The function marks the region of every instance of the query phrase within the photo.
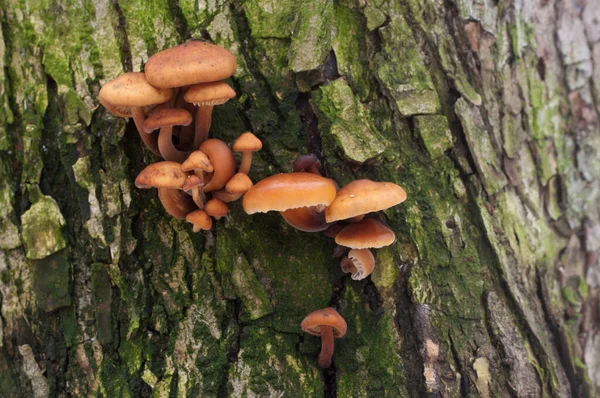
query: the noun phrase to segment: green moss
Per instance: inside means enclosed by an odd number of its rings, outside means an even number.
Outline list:
[[[292,71],[297,72],[310,71],[318,68],[324,62],[331,47],[331,23],[334,13],[334,6],[333,2],[326,0],[316,0],[305,4],[297,10],[296,17],[293,27],[292,42],[290,48],[290,67]]]
[[[234,267],[232,273],[231,278],[237,297],[241,298],[244,308],[244,313],[241,318],[242,321],[255,320],[260,318],[273,312],[273,308],[268,295],[264,288],[257,279],[253,270],[244,255],[238,255],[234,262]]]
[[[295,2],[291,1],[253,0],[243,2],[243,6],[250,30],[252,38],[288,38],[291,36],[295,13],[297,8]]]
[[[121,359],[123,363],[130,375],[134,375],[141,370],[142,360],[142,347],[140,342],[135,339],[127,339],[120,342],[119,353]]]
[[[21,217],[22,231],[22,235],[26,250],[26,257],[30,259],[41,259],[59,251],[67,245],[60,228],[65,224],[65,220],[55,200],[51,196],[40,195],[39,200],[30,207]]]
[[[387,140],[376,132],[369,121],[369,115],[368,111],[353,94],[351,88],[344,79],[338,79],[328,85],[320,88],[320,96],[316,96],[315,100],[320,111],[327,119],[328,133],[321,131],[321,137],[325,140],[331,138],[347,158],[359,163],[363,163],[382,154],[388,145]]]
[[[99,340],[102,344],[106,344],[112,342],[112,327],[111,316],[112,290],[111,281],[104,264],[96,263],[92,265],[92,294],[94,299],[96,326],[98,331],[97,334]]]
[[[448,122],[445,116],[439,115],[425,116],[415,116],[413,119],[415,128],[415,132],[419,134],[431,158],[434,159],[444,155],[445,151],[453,146],[453,140],[451,132],[449,129]]]

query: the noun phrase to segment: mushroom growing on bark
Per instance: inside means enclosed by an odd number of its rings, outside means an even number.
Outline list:
[[[354,280],[362,280],[372,273],[375,265],[375,260],[373,255],[369,249],[353,249],[349,251],[348,255],[341,260],[341,268],[344,273],[352,273],[351,278]]]
[[[161,156],[157,144],[157,138],[155,134],[146,134],[144,130],[144,123],[146,116],[142,107],[164,103],[171,99],[173,95],[173,90],[169,88],[157,88],[149,84],[144,74],[140,72],[128,72],[106,83],[101,89],[99,93],[99,100],[109,111],[118,116],[133,117],[134,122],[141,138],[145,145],[156,155]]]
[[[198,209],[190,213],[186,216],[186,221],[187,221],[193,224],[193,232],[198,232],[201,230],[210,230],[212,227],[212,220],[208,214],[203,210]]]
[[[249,214],[260,212],[277,211],[284,212],[289,209],[308,208],[314,213],[319,213],[334,200],[336,192],[336,186],[334,181],[311,173],[286,173],[270,176],[254,185],[245,195],[243,201],[244,210]],[[297,228],[302,229],[305,225],[300,223]]]
[[[321,351],[318,358],[319,367],[323,368],[327,368],[331,365],[334,348],[334,339],[343,337],[347,329],[347,325],[345,321],[337,311],[332,306],[324,309],[318,310],[311,313],[305,317],[301,324],[302,330],[314,336],[320,336],[322,340],[321,347]]]
[[[209,182],[205,185],[204,190],[206,192],[214,191],[224,187],[227,182],[235,173],[236,166],[235,159],[231,150],[225,142],[217,139],[208,139],[202,143],[199,149],[207,155],[214,169],[214,173]]]
[[[188,126],[193,120],[192,115],[184,109],[170,108],[163,108],[151,114],[144,122],[144,129],[146,133],[152,133],[153,130],[160,129],[158,140],[158,147],[161,154],[164,159],[170,161],[183,162],[190,154],[190,150],[180,150],[175,147],[172,138],[173,126]]]
[[[233,144],[231,149],[235,152],[242,152],[242,157],[240,166],[238,170],[238,173],[248,174],[252,162],[253,152],[259,151],[262,147],[262,143],[253,133],[249,132],[245,132],[239,136]]]
[[[334,237],[337,244],[354,249],[380,248],[392,244],[395,240],[395,236],[394,232],[378,221],[369,217],[358,223],[347,225]]]

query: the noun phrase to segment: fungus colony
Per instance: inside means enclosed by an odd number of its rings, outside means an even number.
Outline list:
[[[227,203],[243,197],[243,209],[249,214],[278,210],[287,223],[299,230],[307,232],[322,232],[349,250],[340,263],[343,272],[350,273],[353,280],[362,280],[372,273],[375,265],[375,258],[369,249],[387,246],[395,241],[395,233],[375,218],[364,216],[402,203],[406,198],[405,189],[391,182],[375,182],[364,179],[353,181],[341,189],[336,182],[321,175],[319,162],[315,155],[304,155],[297,158],[293,165],[294,172],[270,176],[254,185],[248,176],[252,160],[252,153],[262,148],[262,142],[250,132],[243,133],[230,147],[223,141],[208,137],[213,107],[224,103],[235,96],[235,91],[222,80],[232,76],[236,67],[236,58],[226,49],[204,42],[192,41],[160,52],[150,57],[143,72],[128,72],[105,84],[99,92],[99,101],[116,116],[132,118],[143,143],[154,153],[165,160],[147,166],[137,177],[134,184],[139,188],[157,188],[159,198],[167,213],[178,219],[185,219],[192,224],[194,232],[212,229],[212,218],[218,220],[229,212]],[[329,367],[332,359],[334,339],[346,334],[346,323],[334,308],[328,307],[309,314],[301,323],[304,332],[322,337],[322,347],[318,363],[321,368]],[[233,152],[241,152],[241,162],[236,174],[236,162]]]

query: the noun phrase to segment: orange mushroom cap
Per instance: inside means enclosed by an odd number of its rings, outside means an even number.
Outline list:
[[[331,224],[326,223],[325,220],[324,212],[319,212],[310,207],[303,207],[301,208],[291,209],[281,212],[282,216],[288,224],[299,230],[306,232],[318,232],[328,229]]]
[[[314,336],[321,336],[321,326],[329,326],[333,328],[335,338],[341,338],[346,334],[347,326],[346,322],[340,314],[332,307],[328,307],[323,309],[317,310],[312,312],[305,317],[301,324],[302,330]]]
[[[162,188],[158,188],[158,196],[166,212],[175,218],[181,220],[186,218],[186,216],[197,208],[191,197],[182,191],[178,189]]]
[[[306,173],[284,173],[270,176],[254,185],[245,195],[243,201],[243,207],[247,214],[253,214],[258,212],[279,211],[283,211],[295,208],[315,206],[327,206],[332,202],[335,197],[336,191],[335,183],[331,180],[314,174]]]
[[[226,184],[225,188],[228,192],[236,194],[243,193],[247,192],[253,185],[252,181],[246,174],[240,173],[236,173]]]
[[[186,221],[187,221],[193,224],[193,232],[198,232],[201,230],[210,230],[212,227],[212,220],[208,214],[203,210],[196,210],[186,215]]]
[[[149,133],[160,128],[168,126],[188,126],[193,120],[191,113],[184,109],[174,108],[164,108],[152,113],[144,122],[144,132]]]
[[[200,83],[192,86],[187,90],[184,96],[185,102],[192,103],[197,106],[218,105],[224,104],[226,102],[230,99],[235,97],[236,93],[228,84],[219,81],[219,82]]]
[[[236,60],[234,55],[222,47],[204,42],[192,41],[168,49],[155,54],[149,58],[145,66],[145,73],[148,80],[153,86],[162,88],[187,86],[199,83],[221,81],[233,75],[236,68]]]
[[[169,88],[157,88],[148,83],[144,74],[140,72],[128,72],[108,82],[102,87],[99,93],[99,99],[102,104],[110,104],[114,106],[131,107],[141,107],[149,105],[164,103],[173,97],[173,90]],[[108,106],[107,109],[111,110]]]
[[[350,260],[353,266],[349,269],[345,269],[344,264],[344,260],[342,260],[342,270],[347,273],[352,272],[351,278],[354,280],[361,280],[365,278],[372,273],[375,266],[375,259],[373,255],[370,250],[366,249],[353,249],[349,251],[347,258],[349,262]]]
[[[197,150],[190,154],[186,160],[182,164],[182,170],[187,171],[197,170],[201,170],[210,173],[214,171],[213,167],[207,155],[203,151]]]
[[[390,245],[395,241],[395,236],[394,232],[378,221],[369,217],[358,223],[348,225],[341,230],[335,237],[336,244],[355,249],[378,248]]]
[[[247,151],[254,152],[262,149],[263,144],[253,133],[249,132],[245,132],[238,137],[234,142],[231,149],[235,152],[243,152]]]
[[[207,214],[213,217],[218,220],[222,217],[226,216],[228,212],[228,206],[224,202],[217,198],[211,198],[205,205],[205,210]]]
[[[135,181],[136,188],[165,188],[182,189],[189,175],[181,169],[181,164],[169,161],[162,161],[150,165],[140,172]]]
[[[210,192],[224,187],[227,182],[235,173],[236,164],[233,153],[226,143],[217,139],[208,139],[202,143],[199,149],[207,155],[214,169],[214,173],[211,180],[205,185],[204,190],[206,192]]]
[[[406,193],[403,188],[396,184],[389,182],[375,182],[365,179],[353,181],[340,190],[337,194],[336,198],[326,210],[326,218],[327,222],[331,222],[346,219],[368,213],[386,209],[403,202],[406,198]]]

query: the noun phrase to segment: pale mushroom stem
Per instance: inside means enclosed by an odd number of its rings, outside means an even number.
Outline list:
[[[238,173],[242,173],[247,175],[251,167],[251,166],[253,155],[251,151],[243,151],[242,154],[241,162],[238,171]]]
[[[146,117],[142,107],[132,107],[131,109],[134,122],[139,135],[141,139],[148,149],[152,152],[158,156],[162,157],[157,144],[157,138],[155,133],[148,134],[144,132],[143,125]]]
[[[321,326],[321,336],[322,342],[321,347],[321,351],[319,355],[318,360],[319,367],[323,368],[323,369],[327,368],[331,365],[334,348],[334,343],[333,328],[330,326]]]
[[[160,153],[165,160],[178,162],[179,163],[183,163],[187,158],[191,152],[189,151],[181,151],[177,149],[173,143],[172,136],[173,126],[165,126],[160,129],[158,140],[158,148],[160,151]]]
[[[193,148],[196,151],[200,146],[208,137],[209,132],[211,124],[213,105],[203,105],[197,107],[195,125],[195,136]]]
[[[202,181],[202,184],[196,186],[192,188],[192,198],[194,202],[198,207],[200,209],[204,209],[206,201],[206,195],[204,191],[205,181],[205,176],[203,171],[197,169],[193,171],[198,178]]]
[[[346,257],[343,257],[341,261],[341,265],[340,263],[341,268],[344,273],[351,273],[353,274],[357,272],[357,270],[353,262],[350,258]]]

